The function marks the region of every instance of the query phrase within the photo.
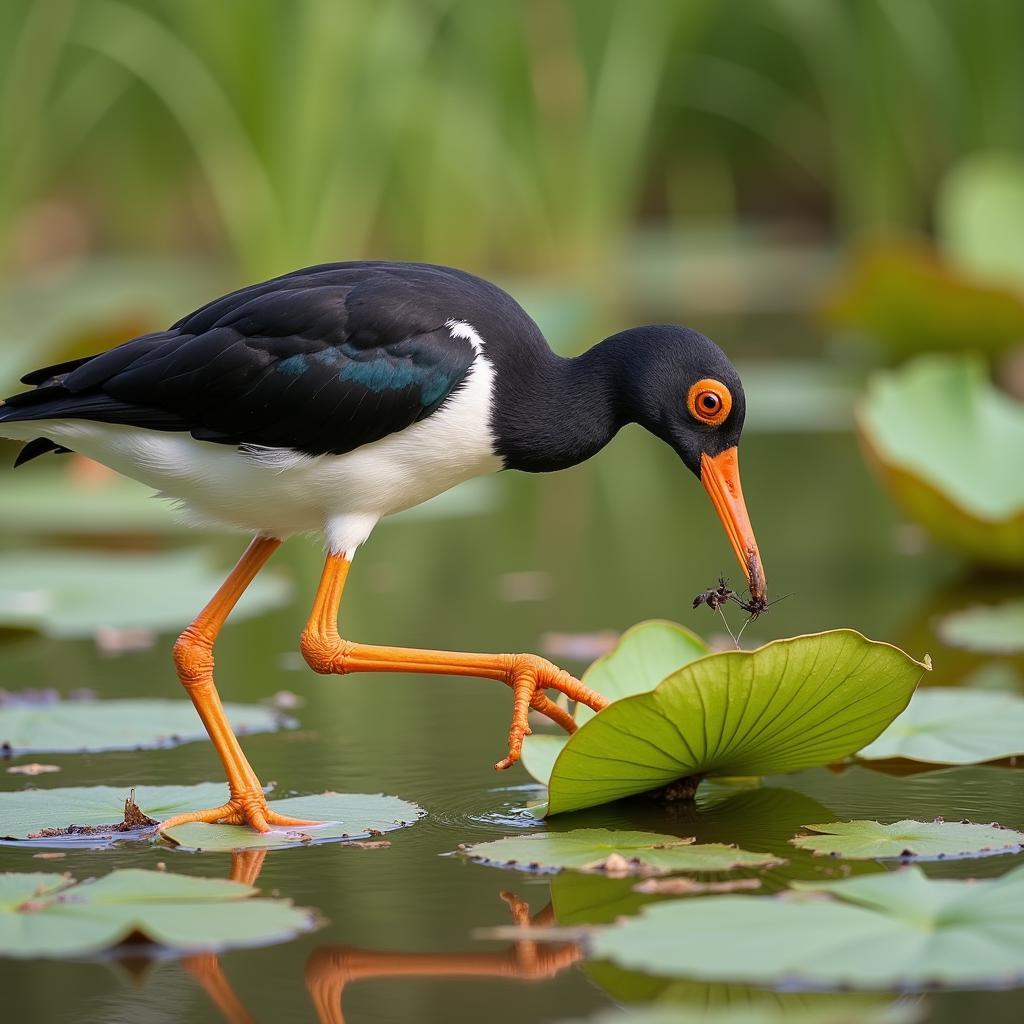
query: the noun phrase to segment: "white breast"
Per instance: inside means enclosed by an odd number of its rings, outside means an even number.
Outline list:
[[[76,420],[0,423],[2,434],[19,439],[45,436],[148,485],[178,502],[190,519],[281,537],[299,532],[324,531],[332,551],[351,551],[364,541],[381,517],[416,505],[469,478],[501,469],[501,459],[495,454],[490,424],[495,369],[483,354],[478,354],[461,388],[437,412],[399,432],[343,455],[304,456],[282,449],[230,446],[195,440],[190,435]]]

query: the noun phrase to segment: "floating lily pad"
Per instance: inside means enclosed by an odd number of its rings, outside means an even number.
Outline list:
[[[49,752],[70,752],[132,750],[172,746],[208,738],[194,705],[189,700],[125,699],[121,700],[56,702],[47,704],[7,702],[0,709],[0,746],[14,754]],[[225,710],[232,725],[239,734],[273,731],[287,722],[270,708],[227,703]]]
[[[621,698],[590,719],[564,743],[550,773],[547,813],[553,814],[586,808],[704,775],[756,775],[793,771],[838,760],[868,744],[905,708],[921,674],[929,668],[889,645],[868,640],[852,630],[840,630],[773,642],[753,652],[733,651],[699,658],[666,678],[652,690]],[[642,626],[633,634],[633,642],[642,642]]]
[[[327,793],[319,795],[270,800],[271,807],[286,815],[317,820],[326,824],[261,834],[242,826],[187,824],[169,830],[167,836],[183,848],[210,851],[282,848],[349,838],[360,839],[414,823],[424,812],[416,805],[391,796]],[[30,843],[35,846],[66,846],[70,844],[101,846],[131,840],[151,842],[159,837],[154,827],[121,831],[127,793],[122,787],[87,787],[25,790],[0,794],[0,840]],[[229,795],[223,783],[204,783],[191,786],[141,786],[135,792],[135,800],[144,815],[159,822],[177,814],[224,803]],[[39,834],[50,830],[65,829],[72,824],[82,831],[61,836]],[[95,831],[101,825],[111,826],[105,830]]]
[[[1018,600],[990,606],[977,606],[948,614],[939,620],[937,631],[941,639],[949,645],[988,653],[1003,654],[1013,654],[1024,652],[1024,601]]]
[[[740,867],[765,867],[783,863],[770,854],[748,852],[726,844],[696,844],[692,838],[683,838],[655,833],[594,828],[557,833],[534,833],[476,844],[464,850],[471,859],[506,867],[543,871],[570,869],[619,875],[661,875],[679,871],[725,871]]]
[[[131,869],[114,871],[101,879],[76,883],[70,876],[58,874],[0,874],[0,956],[25,958],[82,956],[116,946],[134,934],[178,951],[207,951],[282,942],[315,926],[315,915],[282,899],[254,898],[257,889],[233,881],[183,876],[160,871]]]
[[[384,795],[325,793],[313,796],[295,797],[270,801],[269,806],[283,815],[314,820],[322,824],[292,828],[279,828],[267,833],[258,833],[246,827],[195,823],[176,826],[162,833],[183,848],[210,852],[249,849],[275,849],[350,839],[362,839],[411,825],[426,813],[419,806],[396,797]]]
[[[143,555],[73,551],[35,551],[28,553],[8,553],[0,556],[0,625],[38,630],[49,636],[64,638],[94,637],[105,628],[168,631],[185,627],[223,582],[227,569],[212,567],[202,552],[193,550]],[[251,616],[283,604],[291,593],[288,582],[268,571],[255,578],[232,614],[233,618]]]
[[[885,485],[906,513],[926,527],[938,539],[980,563],[1002,566],[1024,566],[1024,474],[1020,470],[1020,454],[1024,449],[1024,406],[991,386],[983,361],[968,356],[923,357],[898,370],[875,375],[857,415],[860,432]]]
[[[650,620],[638,624],[625,631],[611,652],[596,659],[583,674],[582,681],[592,689],[612,701],[651,690],[666,677],[688,663],[711,652],[703,640],[691,631],[677,624],[662,620]],[[538,733],[525,738],[522,754],[522,764],[535,779],[547,783],[555,761],[568,739],[565,734]],[[579,726],[594,717],[595,712],[582,703],[574,709],[574,718]]]
[[[819,834],[797,836],[792,841],[795,846],[822,855],[832,855],[850,859],[872,859],[899,858],[903,859],[952,858],[992,854],[1015,853],[1024,848],[1024,834],[1001,826],[961,822],[903,820],[888,825],[868,819],[822,824],[810,824],[803,826]]]
[[[863,875],[837,882],[797,883],[799,893],[780,897],[706,896],[645,906],[639,915],[597,932],[591,940],[591,955],[650,973],[691,978],[769,984],[840,985],[858,988],[909,988],[942,985],[1014,984],[1024,978],[1024,865],[994,880],[928,879],[916,866],[890,873]]]
[[[899,758],[926,763],[954,765],[981,763],[1024,754],[1024,698],[1009,693],[955,688],[924,688],[915,694],[907,708],[880,737],[859,752],[860,759],[883,760]]]

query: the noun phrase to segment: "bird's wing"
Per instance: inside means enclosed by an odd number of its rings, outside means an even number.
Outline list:
[[[24,379],[37,389],[9,398],[0,411],[0,419],[85,419],[192,433],[198,440],[285,448],[309,454],[344,453],[402,429],[436,411],[465,379],[476,354],[469,340],[452,336],[439,305],[407,282],[372,273],[341,283],[328,277],[283,278],[228,295],[178,322],[169,331],[143,336],[97,356],[36,371]]]

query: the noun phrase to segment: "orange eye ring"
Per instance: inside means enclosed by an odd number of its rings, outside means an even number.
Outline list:
[[[688,391],[687,404],[690,414],[698,421],[710,426],[718,426],[728,418],[732,408],[732,395],[728,388],[718,380],[708,378],[697,381]]]

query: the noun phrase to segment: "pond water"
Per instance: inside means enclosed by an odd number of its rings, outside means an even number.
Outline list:
[[[813,1005],[836,995],[773,994],[736,986],[670,983],[578,960],[571,949],[545,953],[477,937],[477,931],[511,923],[510,892],[539,914],[552,899],[563,920],[607,920],[639,903],[627,882],[584,876],[537,876],[462,862],[449,854],[459,843],[483,841],[535,826],[517,810],[536,792],[522,768],[495,775],[511,708],[508,691],[490,682],[414,676],[317,677],[294,654],[321,560],[316,543],[297,539],[284,547],[274,562],[295,581],[295,598],[286,608],[228,627],[218,649],[218,682],[225,699],[254,701],[286,689],[304,697],[297,731],[254,736],[244,742],[256,770],[281,793],[329,790],[393,793],[423,805],[428,816],[380,850],[330,845],[269,853],[257,885],[322,913],[323,927],[290,943],[189,961],[0,962],[6,1020],[171,1022],[176,1021],[524,1022],[580,1018],[620,1000],[674,999],[693,1010],[735,1003]],[[617,631],[645,617],[672,617],[707,635],[723,633],[720,620],[689,602],[721,573],[736,578],[729,549],[699,486],[666,451],[632,429],[589,465],[547,479],[505,475],[431,510],[384,525],[356,562],[342,611],[343,632],[359,640],[424,646],[510,650],[565,646],[565,635]],[[847,625],[935,659],[934,683],[957,683],[985,660],[942,648],[931,629],[935,615],[990,593],[1014,592],[1013,582],[965,580],[952,559],[934,552],[898,520],[864,467],[852,436],[839,434],[750,434],[742,447],[745,488],[773,593],[791,595],[748,629],[744,643]],[[803,823],[853,817],[970,819],[1024,828],[1020,775],[1008,767],[972,767],[900,777],[862,768],[765,779],[759,789],[704,786],[697,808],[633,802],[552,821],[552,830],[591,825],[642,828],[784,853],[791,863],[766,875],[766,886],[835,872],[837,863],[796,852],[786,842]],[[0,645],[3,687],[93,688],[104,696],[177,696],[166,640],[146,652],[106,657],[91,644],[19,637]],[[170,750],[42,757],[64,769],[32,785],[189,783],[222,778],[210,744],[193,743]],[[131,866],[226,878],[231,858],[148,847],[71,851],[59,862],[34,861],[30,850],[0,847],[0,871],[68,870],[79,878]],[[928,994],[926,1019],[1016,1021],[1024,1015],[1024,990]],[[929,875],[983,876],[1007,870],[1011,857],[925,865]],[[228,567],[240,543],[221,538],[208,540]],[[23,788],[25,779],[0,773],[5,789]]]

